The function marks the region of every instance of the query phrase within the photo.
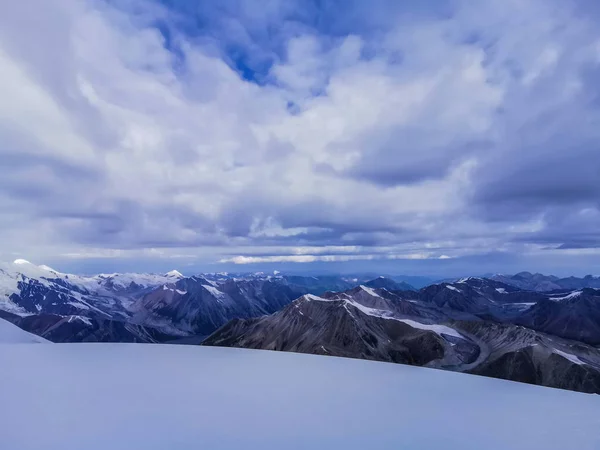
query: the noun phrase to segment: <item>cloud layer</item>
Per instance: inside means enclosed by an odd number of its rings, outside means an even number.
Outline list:
[[[2,260],[21,256],[46,262],[92,258],[147,260],[178,257],[196,263],[256,263],[375,260],[454,259],[493,254],[587,257],[600,247],[600,83],[600,34],[597,7],[585,1],[534,0],[428,1],[411,8],[395,2],[226,1],[222,2],[66,0],[51,5],[44,0],[24,0],[0,5],[0,157],[4,171],[0,180],[0,232]]]

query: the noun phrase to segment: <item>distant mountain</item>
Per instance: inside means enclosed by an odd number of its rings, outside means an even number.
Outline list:
[[[445,283],[427,287],[419,291],[417,298],[421,301],[442,307],[471,313],[482,319],[505,323],[512,323],[568,339],[573,339],[593,345],[600,345],[600,290],[586,288],[581,290],[556,292],[540,292],[526,291],[492,280],[472,277],[460,280],[455,283]]]
[[[412,286],[405,282],[400,281],[396,281],[392,279],[381,276],[365,283],[364,284],[365,286],[373,288],[383,288],[389,291],[402,290],[417,290]]]
[[[493,275],[491,279],[523,289],[528,290],[544,292],[559,290],[570,290],[588,288],[600,288],[600,277],[589,275],[582,278],[572,277],[561,278],[551,275],[545,275],[538,273],[533,274],[529,272],[521,272],[515,275]]]
[[[57,342],[81,341],[150,342],[181,339],[193,336],[192,341],[197,341],[199,336],[206,336],[231,319],[253,317],[273,313],[305,293],[321,294],[326,291],[347,290],[365,279],[334,276],[303,277],[261,273],[243,274],[217,273],[186,277],[174,270],[164,274],[104,274],[88,277],[62,273],[46,266],[37,266],[22,259],[10,264],[0,265],[0,310],[15,315],[10,320],[23,328]]]
[[[171,285],[164,285],[144,295],[132,305],[133,321],[155,326],[164,331],[184,335],[208,335],[228,321],[234,318],[254,317],[273,313],[306,292],[308,288],[296,285],[290,285],[284,278],[273,278],[229,279],[219,282],[212,281],[202,276],[197,276],[182,279]]]
[[[600,393],[600,351],[588,345],[522,327],[517,324],[528,320],[535,305],[553,301],[539,293],[522,291],[492,280],[469,278],[452,284],[446,283],[425,288],[417,292],[390,291],[362,286],[340,293],[329,293],[322,296],[305,295],[272,315],[258,318],[232,320],[205,340],[205,345],[278,350],[350,357],[428,366],[575,390]]]
[[[86,277],[61,273],[47,266],[37,266],[24,260],[17,260],[13,263],[0,265],[0,309],[22,316],[44,313],[62,315],[82,315],[88,317],[113,318],[128,318],[128,307],[134,299],[163,284],[172,283],[182,278],[181,274],[174,272],[167,274],[103,274],[92,277]]]
[[[537,330],[563,337],[580,341],[595,345],[600,345],[600,291],[588,288],[565,293],[549,294],[548,297],[532,306],[525,311],[514,321],[519,324]]]
[[[418,292],[415,298],[423,302],[432,304],[439,307],[471,313],[482,319],[498,321],[509,321],[520,315],[524,311],[543,299],[547,298],[545,294],[536,292],[524,291],[512,286],[493,280],[474,277],[468,277],[453,283],[443,283],[429,286],[422,289]]]

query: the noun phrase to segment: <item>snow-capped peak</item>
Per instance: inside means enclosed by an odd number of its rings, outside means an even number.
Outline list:
[[[301,298],[305,298],[303,299],[310,301],[312,300],[317,301],[329,301],[326,299],[313,294],[306,294],[301,297]]]
[[[175,270],[171,270],[165,274],[166,276],[182,278],[185,277],[179,271]]]
[[[23,259],[20,258],[13,261],[13,264],[20,265],[33,265],[32,263],[24,259]]]
[[[53,272],[58,274],[59,272],[56,270],[46,265],[40,265],[39,268],[48,271]]]
[[[482,279],[478,277],[474,277],[470,276],[468,277],[462,278],[455,283],[466,283],[469,281],[478,281],[482,280]]]
[[[32,279],[49,278],[55,278],[64,275],[48,266],[44,265],[39,266],[24,259],[19,258],[13,261],[12,264],[0,263],[0,267],[2,267],[5,275],[14,280],[18,278],[22,275]]]

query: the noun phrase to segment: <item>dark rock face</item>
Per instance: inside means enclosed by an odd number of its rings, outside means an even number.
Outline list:
[[[444,283],[427,287],[419,291],[416,298],[420,301],[440,307],[470,313],[484,320],[506,323],[512,323],[561,337],[584,342],[593,345],[600,345],[600,291],[587,288],[575,291],[563,291],[547,293],[525,291],[491,280],[473,278],[455,283]]]
[[[482,365],[473,370],[472,373],[487,376],[533,384],[541,384],[536,372],[536,368],[533,362],[531,354],[531,348],[527,348],[516,351],[503,354],[497,359]]]
[[[56,343],[77,342],[118,342],[141,343],[154,343],[165,342],[176,338],[162,333],[156,329],[114,320],[100,319],[92,319],[82,316],[62,316],[50,314],[42,314],[23,317],[3,312],[0,316],[27,331]]]
[[[540,301],[516,318],[515,322],[524,326],[558,336],[588,343],[594,345],[600,344],[600,292],[593,289],[585,289],[571,293],[556,294]]]
[[[539,350],[534,347],[529,347],[506,353],[494,360],[483,364],[474,369],[471,373],[498,378],[589,393],[600,393],[600,367],[595,364],[580,364],[574,363],[560,354],[547,352],[541,356]]]
[[[202,277],[191,277],[179,281],[170,289],[159,288],[143,296],[135,305],[135,320],[141,323],[155,323],[178,330],[186,334],[208,335],[233,318],[250,318],[273,313],[302,294],[302,292],[280,282],[269,280],[228,280],[215,286]]]

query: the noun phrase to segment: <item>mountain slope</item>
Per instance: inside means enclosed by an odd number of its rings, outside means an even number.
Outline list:
[[[164,330],[176,330],[184,334],[208,335],[226,322],[234,318],[254,317],[272,313],[289,303],[303,293],[305,289],[294,287],[275,279],[252,279],[244,280],[230,279],[218,283],[199,276],[182,279],[172,285],[165,285],[145,295],[136,302],[132,309],[135,313],[134,320],[139,323],[153,324]]]
[[[310,295],[306,295],[287,308],[271,316],[243,321],[238,319],[231,322],[205,341],[204,345],[214,345],[299,352],[350,357],[418,365],[424,365],[434,361],[445,359],[455,364],[472,361],[477,357],[478,347],[464,345],[459,333],[449,327],[435,326],[440,332],[431,331],[426,324],[409,320],[394,320],[365,313],[366,307],[356,302],[345,300],[330,300]]]
[[[3,449],[20,450],[38,448],[42,435],[44,448],[54,450],[122,450],[135,448],[188,450],[202,448],[217,450],[246,449],[399,449],[426,449],[441,448],[453,450],[498,449],[595,449],[600,443],[597,426],[600,404],[595,396],[417,367],[287,353],[185,346],[146,346],[121,344],[0,345],[2,368],[0,423]],[[23,424],[35,427],[35,432],[24,431]]]
[[[0,344],[32,343],[48,343],[49,341],[41,337],[23,330],[17,326],[2,318],[0,318]]]

